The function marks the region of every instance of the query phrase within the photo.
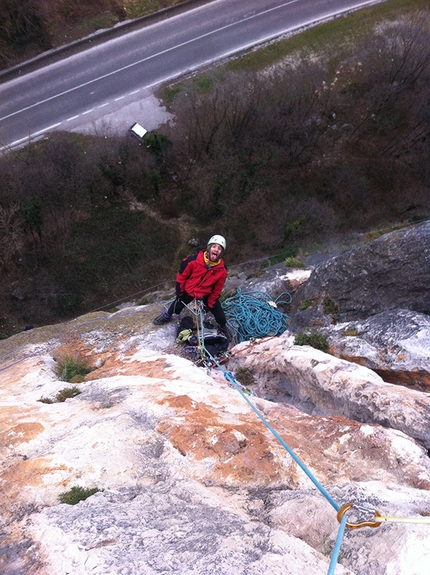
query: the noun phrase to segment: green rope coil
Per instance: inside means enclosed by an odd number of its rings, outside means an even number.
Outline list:
[[[276,307],[280,304],[289,304],[292,300],[291,295],[287,292],[282,293],[275,301],[266,293],[257,291],[253,292],[242,292],[239,289],[236,295],[227,299],[222,303],[228,323],[232,327],[236,334],[235,343],[239,343],[246,340],[281,335],[287,328],[291,318],[286,314],[279,311]]]

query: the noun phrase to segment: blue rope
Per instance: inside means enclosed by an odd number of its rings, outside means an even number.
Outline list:
[[[245,400],[254,412],[279,442],[286,450],[297,464],[320,492],[328,501],[337,512],[341,509],[338,504],[316,478],[312,474],[304,464],[282,438],[250,400],[232,373],[226,371],[204,346],[204,337],[203,310],[201,305],[196,315],[199,315],[200,326],[201,330],[201,347],[204,352],[210,359],[223,373],[225,378],[229,381]],[[343,514],[335,545],[329,567],[328,575],[334,575],[335,568],[337,563],[341,545],[347,521],[346,514]],[[242,293],[239,298],[243,298]]]
[[[316,479],[293,451],[249,399],[243,391],[232,373],[225,371],[219,363],[204,346],[204,335],[203,310],[201,306],[200,306],[197,313],[199,317],[201,333],[201,348],[214,364],[224,373],[224,377],[232,384],[250,406],[256,414],[301,468],[309,478],[335,509],[336,511],[340,511],[340,507],[325,489]],[[261,294],[261,292],[251,292],[254,294],[260,294],[266,298],[266,294]],[[241,299],[246,295],[238,294]]]
[[[261,338],[271,336],[276,336],[282,334],[287,328],[291,318],[287,314],[280,312],[277,308],[277,304],[286,304],[291,303],[292,299],[290,294],[286,292],[282,294],[275,300],[263,292],[242,292],[238,290],[236,295],[227,299],[222,303],[228,323],[232,327],[236,334],[235,343],[239,343],[254,338]],[[281,300],[280,297],[286,297],[286,300]]]
[[[335,570],[338,559],[339,554],[341,545],[347,522],[347,517],[345,513],[342,517],[338,533],[336,540],[334,549],[332,554],[330,563],[328,573],[327,575],[334,575]]]
[[[317,488],[324,496],[334,508],[336,511],[340,511],[340,507],[327,491],[318,481],[294,452],[286,443],[274,428],[270,424],[260,412],[243,392],[237,384],[234,376],[229,372],[224,371],[221,366],[217,364],[220,369],[224,372],[224,376],[236,389],[238,391],[260,419],[271,432],[279,442],[287,451],[294,460]],[[212,359],[217,363],[213,357]]]

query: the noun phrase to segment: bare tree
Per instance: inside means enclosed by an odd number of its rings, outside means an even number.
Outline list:
[[[14,259],[20,252],[23,246],[23,225],[20,213],[20,207],[18,203],[14,203],[8,206],[4,206],[0,205],[0,262],[4,268],[8,268]]]
[[[1,9],[1,35],[13,46],[23,46],[29,43],[34,43],[44,49],[50,48],[51,44],[42,3],[38,0],[3,0],[3,5]]]

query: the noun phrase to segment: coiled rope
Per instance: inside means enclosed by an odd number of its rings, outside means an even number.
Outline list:
[[[287,328],[291,318],[286,314],[278,310],[278,305],[291,303],[292,299],[291,295],[287,292],[282,293],[278,298],[274,300],[266,293],[257,291],[251,292],[242,292],[238,290],[236,295],[225,300],[222,305],[229,325],[236,333],[235,343],[271,336],[281,335]]]

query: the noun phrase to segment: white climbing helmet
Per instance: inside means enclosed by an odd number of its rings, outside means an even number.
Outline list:
[[[224,251],[226,248],[226,241],[224,237],[220,235],[213,235],[209,240],[207,246],[209,249],[209,246],[213,244],[217,244],[221,246]]]

